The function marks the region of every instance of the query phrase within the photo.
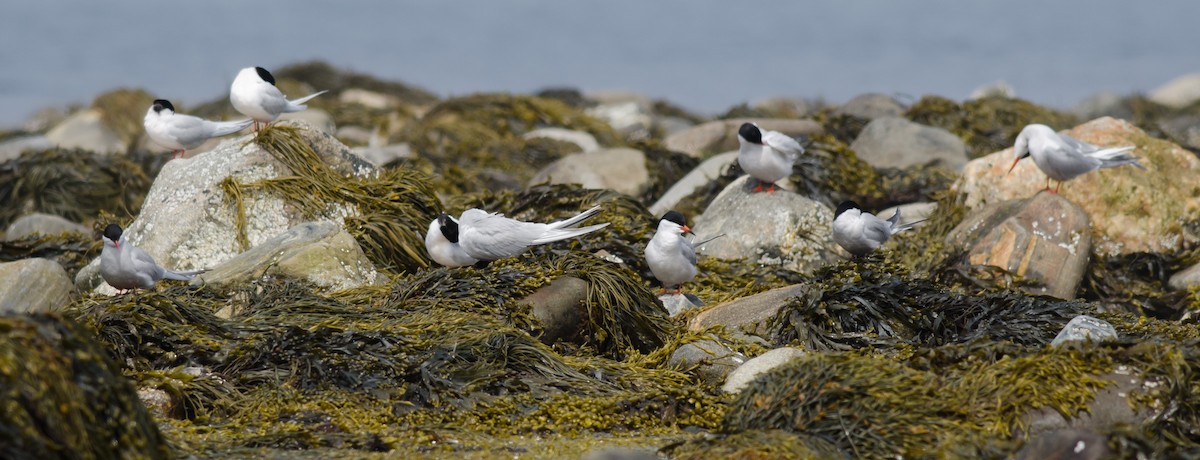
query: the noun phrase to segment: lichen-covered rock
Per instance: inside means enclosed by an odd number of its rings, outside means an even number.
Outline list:
[[[961,169],[968,159],[963,141],[953,134],[943,129],[918,124],[896,116],[875,118],[866,126],[850,146],[861,159],[876,167],[899,168],[929,164],[940,166],[955,170]]]
[[[46,138],[55,146],[61,148],[77,148],[105,154],[112,154],[125,152],[128,146],[120,138],[117,133],[106,125],[103,121],[103,113],[97,109],[85,109],[70,116],[46,133]]]
[[[906,108],[893,97],[885,94],[875,93],[866,93],[853,98],[837,109],[835,113],[853,116],[868,120],[885,117],[898,117],[903,115]]]
[[[693,228],[699,240],[725,234],[698,250],[706,255],[728,259],[742,259],[750,263],[781,266],[794,271],[807,271],[828,260],[831,256],[831,227],[833,212],[824,205],[794,193],[783,191],[771,193],[752,193],[748,176],[743,176],[726,187],[710,204],[702,216],[697,217]]]
[[[1024,287],[1028,292],[1068,299],[1074,299],[1076,289],[1084,274],[1090,256],[1091,240],[1088,215],[1081,209],[1057,194],[1042,192],[1029,199],[997,203],[977,211],[966,218],[946,236],[947,243],[966,250],[968,262],[975,265],[997,266],[1020,275],[1038,285]]]
[[[1200,74],[1188,74],[1173,79],[1153,90],[1148,95],[1149,99],[1154,102],[1168,107],[1177,108],[1182,108],[1200,99]]]
[[[5,233],[5,239],[10,240],[16,240],[36,234],[47,235],[55,235],[65,232],[73,232],[83,234],[91,234],[91,229],[56,215],[41,213],[31,213],[17,219],[10,224]]]
[[[1093,243],[1102,254],[1124,254],[1136,252],[1172,252],[1200,240],[1188,224],[1200,215],[1200,158],[1172,143],[1151,137],[1128,122],[1105,117],[1068,130],[1066,134],[1086,142],[1101,146],[1137,146],[1132,152],[1147,169],[1126,166],[1089,172],[1063,184],[1059,194],[1086,212],[1099,239]],[[1045,187],[1045,176],[1031,160],[1023,160],[1011,173],[1005,174],[1013,162],[1012,147],[969,162],[955,188],[966,196],[965,205],[973,209],[992,203],[1032,196]]]
[[[628,148],[615,148],[572,154],[555,161],[542,169],[530,181],[530,185],[543,183],[560,184],[578,184],[587,189],[609,189],[632,196],[638,196],[651,185],[651,176],[647,166],[646,156],[642,151]]]
[[[803,286],[795,285],[777,288],[757,294],[743,297],[717,305],[698,314],[689,322],[688,329],[692,331],[702,331],[715,326],[721,326],[728,330],[739,330],[754,333],[764,337],[767,333],[766,322],[778,312],[786,303],[788,299],[804,292]]]
[[[746,362],[746,357],[715,340],[699,340],[682,345],[675,350],[668,359],[667,364],[674,368],[688,370],[709,385],[716,385],[725,380],[726,376]]]
[[[725,393],[739,393],[750,384],[753,380],[775,368],[801,357],[806,353],[802,350],[791,346],[774,349],[747,361],[728,375],[722,388]]]
[[[221,288],[249,283],[263,276],[275,275],[307,280],[320,287],[337,290],[381,283],[380,275],[352,236],[339,225],[329,221],[302,223],[279,235],[262,242],[251,249],[223,262],[192,280],[193,285],[209,285]]]
[[[25,313],[57,310],[66,304],[74,292],[74,287],[62,266],[53,261],[41,258],[33,258],[0,264],[0,314],[8,312]]]
[[[673,134],[663,139],[668,150],[684,152],[695,157],[705,157],[713,153],[738,149],[737,130],[743,123],[752,122],[764,129],[778,131],[793,137],[820,133],[824,130],[821,125],[811,120],[746,118],[737,118],[707,122]]]
[[[652,215],[660,216],[673,208],[682,200],[721,175],[729,166],[737,161],[738,151],[731,151],[712,156],[706,159],[681,179],[674,183],[649,209]]]

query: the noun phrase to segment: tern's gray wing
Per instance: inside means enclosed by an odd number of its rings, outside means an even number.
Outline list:
[[[149,279],[151,284],[163,278],[165,269],[158,265],[152,257],[142,249],[136,247],[130,246],[127,250],[131,251],[130,255],[131,265],[130,269],[134,270],[140,278],[145,277]]]
[[[1047,168],[1046,175],[1059,180],[1068,180],[1101,167],[1102,160],[1088,155],[1068,143],[1051,147],[1045,154],[1045,165],[1038,165]],[[1093,148],[1090,144],[1084,144]]]
[[[863,213],[863,235],[865,239],[875,242],[881,245],[889,239],[892,234],[892,225],[889,221],[881,220],[870,214]]]
[[[289,102],[279,89],[273,85],[262,83],[261,106],[268,113],[277,115],[285,112],[289,105]]]
[[[214,136],[215,128],[215,124],[207,120],[192,116],[176,114],[167,123],[169,135],[175,138],[176,142],[188,149],[195,148],[210,138]]]
[[[1060,134],[1058,135],[1067,146],[1069,148],[1079,153],[1084,154],[1100,150],[1099,146],[1084,142],[1064,134]]]
[[[800,154],[804,153],[803,147],[794,139],[782,133],[775,131],[763,131],[763,143],[785,154],[793,163]]]
[[[538,236],[545,232],[545,224],[523,222],[507,218],[502,215],[489,213],[474,208],[463,213],[460,219],[460,245],[467,254],[479,260],[496,260],[517,255],[526,250]]]
[[[694,246],[693,242],[681,237],[680,249],[681,255],[693,265],[696,265],[697,261],[695,253]]]

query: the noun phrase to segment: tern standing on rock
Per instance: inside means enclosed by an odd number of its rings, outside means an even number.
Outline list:
[[[193,149],[199,146],[209,139],[234,133],[250,126],[253,120],[224,121],[220,122],[207,120],[193,116],[176,113],[172,103],[164,99],[159,99],[154,101],[144,117],[144,127],[147,134],[154,143],[170,149],[175,154],[174,158],[181,158],[186,150]]]
[[[276,81],[272,74],[262,67],[249,67],[241,70],[236,77],[231,85],[230,100],[236,110],[254,120],[254,128],[257,132],[260,121],[264,128],[283,113],[299,112],[308,108],[303,104],[309,100],[326,92],[322,91],[294,100],[288,100],[275,85]]]
[[[767,192],[775,192],[775,182],[791,174],[793,165],[800,154],[804,153],[804,149],[795,139],[776,131],[763,130],[753,123],[743,123],[738,131],[739,149],[738,160],[740,167],[759,182],[751,192],[761,192],[766,185]]]
[[[860,257],[868,255],[883,245],[892,235],[912,228],[917,222],[901,225],[899,207],[889,220],[883,220],[869,213],[862,212],[858,204],[852,201],[845,201],[838,206],[832,227],[834,241],[840,246],[852,254]]]
[[[1021,159],[1031,156],[1036,165],[1047,177],[1046,191],[1050,191],[1049,182],[1051,178],[1058,182],[1052,193],[1058,193],[1063,181],[1069,180],[1088,172],[1098,169],[1130,165],[1145,169],[1134,156],[1124,153],[1135,148],[1131,146],[1108,148],[1102,148],[1056,132],[1046,125],[1038,124],[1029,124],[1019,133],[1014,146],[1014,160],[1008,172],[1010,173]]]
[[[686,219],[682,214],[676,211],[669,211],[659,220],[657,229],[655,234],[647,245],[644,254],[648,265],[653,275],[663,284],[663,294],[673,287],[676,294],[680,293],[682,284],[690,281],[697,275],[697,261],[693,243],[683,236],[687,233],[692,233],[690,228],[686,224]]]
[[[124,290],[141,288],[150,289],[161,279],[188,281],[205,270],[179,272],[168,270],[158,265],[148,253],[137,247],[127,243],[123,230],[116,224],[108,224],[103,234],[104,245],[100,260],[100,275],[111,286],[119,290]]]
[[[576,228],[575,225],[599,212],[600,206],[595,206],[567,220],[547,224],[541,223],[524,222],[474,208],[463,211],[457,223],[457,243],[466,255],[479,261],[482,266],[495,260],[518,255],[532,246],[563,240],[583,235],[607,227],[609,223],[600,224]],[[454,235],[454,231],[439,231],[447,240],[454,243],[454,239],[447,235]],[[453,219],[445,219],[446,227],[454,228]],[[429,239],[427,235],[427,248]]]

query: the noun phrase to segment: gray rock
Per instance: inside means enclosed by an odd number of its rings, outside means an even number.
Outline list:
[[[588,284],[585,280],[568,276],[562,276],[541,287],[518,302],[529,305],[534,316],[539,319],[543,327],[543,332],[539,339],[547,345],[562,340],[568,341],[577,336],[585,314],[582,310],[587,297]]]
[[[955,170],[961,170],[968,160],[965,145],[961,139],[944,129],[926,126],[898,117],[883,117],[875,119],[868,124],[850,146],[860,158],[877,167],[902,168],[930,163]]]
[[[738,151],[730,151],[713,156],[703,161],[695,168],[669,188],[649,209],[652,215],[659,216],[674,208],[679,202],[691,195],[698,189],[706,185],[721,175],[727,167],[737,161]]]
[[[219,289],[235,285],[247,284],[266,276],[280,276],[310,281],[318,286],[332,290],[348,289],[384,282],[355,239],[341,226],[330,221],[302,223],[277,236],[271,238],[199,275],[190,282],[194,286],[208,285]]]
[[[663,305],[670,317],[674,317],[684,312],[703,305],[697,305],[684,294],[664,294],[657,297]]]
[[[615,148],[572,154],[555,161],[541,170],[528,183],[532,185],[547,182],[554,184],[581,184],[584,188],[597,189],[609,189],[632,196],[638,196],[647,190],[651,184],[651,177],[647,168],[645,154],[638,150],[627,148]]]
[[[649,447],[640,449],[634,448],[621,448],[607,447],[596,449],[584,455],[582,460],[656,460],[659,458],[657,454],[657,449]]]
[[[789,347],[784,347],[771,350],[746,362],[730,373],[721,389],[727,393],[739,393],[760,376],[772,370],[793,360],[804,356],[805,352],[801,349]]]
[[[69,114],[65,110],[60,108],[49,107],[40,109],[31,115],[22,125],[22,130],[29,132],[43,132],[62,122]]]
[[[653,119],[653,127],[660,132],[663,137],[668,137],[676,133],[682,132],[695,126],[694,122],[683,118],[671,116],[655,116]]]
[[[0,142],[0,162],[5,162],[17,158],[24,152],[28,150],[46,150],[54,147],[54,144],[44,136],[40,135],[32,135],[16,137]]]
[[[1027,280],[1039,282],[1042,286],[1026,286],[1022,289],[1034,294],[1055,296],[1064,299],[1074,299],[1076,289],[1084,274],[1091,251],[1091,233],[1088,214],[1079,207],[1059,195],[1040,191],[1035,197],[1022,200],[1011,200],[990,205],[967,216],[946,238],[948,244],[967,249],[967,259],[971,264],[998,266],[1022,276]]]
[[[78,148],[106,154],[124,153],[128,147],[112,129],[103,123],[101,111],[97,109],[85,109],[71,115],[46,133],[46,138],[54,145],[61,148]]]
[[[989,97],[995,97],[1012,98],[1016,97],[1016,92],[1014,88],[1006,82],[1002,80],[998,80],[979,87],[972,91],[966,100],[972,100],[981,99]]]
[[[770,112],[782,118],[791,117],[799,118],[816,111],[817,105],[803,98],[787,97],[773,97],[752,104],[752,107]]]
[[[907,109],[893,97],[885,94],[875,93],[867,93],[855,97],[836,110],[837,113],[848,115],[869,120],[884,117],[899,117],[903,115]]]
[[[1159,87],[1153,90],[1148,94],[1148,98],[1153,102],[1177,109],[1185,107],[1200,99],[1200,73],[1194,74],[1184,75],[1171,80]]]
[[[654,123],[648,101],[644,103],[639,101],[616,101],[603,103],[585,110],[586,114],[606,122],[616,130],[627,136],[633,135],[637,137],[647,134],[647,130]]]
[[[688,327],[690,331],[699,332],[715,326],[721,326],[730,331],[742,331],[764,337],[767,333],[765,322],[777,313],[789,299],[805,292],[805,288],[802,284],[777,288],[757,294],[739,298],[718,305],[702,312],[690,320]]]
[[[64,232],[72,232],[86,234],[91,233],[91,229],[66,219],[59,216],[41,213],[34,213],[20,217],[10,224],[5,233],[5,238],[10,241],[24,238],[35,234],[50,235],[57,235]]]
[[[372,130],[359,126],[339,126],[334,136],[341,140],[349,144],[360,145],[370,145],[379,142],[377,138],[377,130]]]
[[[746,362],[745,356],[714,340],[699,340],[682,345],[676,349],[668,359],[667,363],[671,367],[688,371],[710,385],[716,385],[725,380],[726,376]]]
[[[833,212],[824,205],[797,194],[784,191],[771,193],[750,193],[749,176],[743,176],[728,185],[709,205],[704,214],[695,219],[694,230],[698,238],[704,239],[722,234],[726,235],[697,248],[697,252],[724,259],[742,259],[752,263],[767,265],[778,265],[791,270],[805,272],[828,260],[832,253],[831,228]]]
[[[74,288],[68,275],[61,265],[51,260],[40,258],[31,258],[0,264],[0,313],[10,312],[15,313],[28,313],[50,311],[60,309],[69,301],[74,292]]]
[[[1200,150],[1200,116],[1194,115],[1186,115],[1164,120],[1158,122],[1159,128],[1163,130],[1170,139],[1189,149],[1196,150]]]
[[[287,176],[294,174],[251,140],[253,134],[248,134],[239,138],[226,139],[217,149],[189,158],[166,163],[155,180],[136,219],[125,230],[128,241],[146,251],[162,266],[180,270],[211,268],[241,253],[243,249],[238,242],[235,205],[225,195],[220,184],[228,176],[241,183]],[[317,216],[308,216],[273,192],[258,190],[245,190],[242,196],[246,219],[246,236],[251,248],[304,222],[328,220],[340,222],[342,217],[359,214],[355,208],[340,204],[332,204]],[[352,153],[337,140],[302,123],[284,122],[300,127],[302,136],[321,158],[323,163],[340,174],[367,175],[375,168]],[[76,275],[77,286],[83,291],[99,285],[98,260],[94,260]]]
[[[1118,339],[1118,334],[1114,327],[1107,322],[1087,315],[1078,315],[1067,323],[1051,343],[1052,346],[1058,346],[1070,342],[1078,342],[1087,341],[1100,342]]]
[[[1108,447],[1108,437],[1089,430],[1083,429],[1064,429],[1045,432],[1033,437],[1011,458],[1015,460],[1034,460],[1057,459],[1086,460],[1097,460],[1110,457],[1114,454]]]
[[[1113,383],[1097,390],[1092,399],[1087,404],[1087,409],[1065,417],[1055,409],[1047,407],[1032,410],[1022,415],[1022,425],[1027,427],[1025,433],[1017,433],[1018,438],[1065,429],[1092,429],[1107,430],[1117,424],[1127,424],[1133,426],[1139,426],[1152,416],[1153,410],[1145,404],[1131,402],[1131,396],[1155,392],[1162,383],[1155,381],[1146,381],[1137,376],[1141,371],[1124,366],[1118,366],[1113,372],[1096,377]]]
[[[1084,120],[1089,120],[1105,116],[1113,116],[1119,118],[1128,118],[1120,115],[1123,96],[1113,91],[1102,91],[1089,96],[1077,104],[1071,109],[1071,113]]]
[[[589,152],[599,150],[600,147],[594,136],[589,133],[581,131],[554,127],[550,127],[532,130],[522,135],[526,139],[541,137],[572,143],[580,147],[582,152]]]
[[[889,219],[899,208],[901,216],[900,223],[907,224],[923,220],[929,218],[936,209],[938,205],[934,202],[919,202],[915,203],[911,203],[890,207],[880,211],[874,215],[882,219]]]
[[[400,143],[381,147],[377,146],[356,147],[351,149],[351,152],[378,167],[385,165],[390,162],[399,159],[412,157],[412,151],[410,147],[407,143]]]
[[[308,124],[326,134],[333,135],[337,130],[336,124],[330,114],[322,110],[313,108],[298,112],[288,113],[282,114],[277,121],[300,121]]]
[[[752,122],[764,129],[778,131],[793,137],[823,133],[823,126],[811,120],[750,118],[740,118],[738,119],[718,120],[701,124],[666,137],[663,141],[669,150],[687,153],[694,157],[701,158],[713,152],[724,152],[738,149],[737,131],[743,123]]]
[[[1194,286],[1200,285],[1200,262],[1186,269],[1180,271],[1172,275],[1168,281],[1168,286],[1174,290],[1186,290]]]
[[[369,108],[380,109],[385,109],[397,106],[398,102],[395,97],[385,94],[358,88],[350,88],[343,91],[339,96],[339,101],[343,104],[350,104],[354,103],[362,105]]]
[[[182,402],[172,397],[170,393],[157,388],[143,387],[137,389],[137,395],[149,413],[159,420],[165,420],[173,418],[178,419],[182,419]]]

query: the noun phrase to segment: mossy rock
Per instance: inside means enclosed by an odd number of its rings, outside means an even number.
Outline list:
[[[908,108],[905,117],[915,122],[945,129],[961,137],[967,145],[969,158],[976,158],[1013,145],[1018,134],[1027,124],[1038,123],[1053,126],[1066,126],[1075,124],[1077,120],[1072,115],[1041,107],[1024,100],[999,96],[991,96],[965,102],[961,105],[948,99],[937,96],[926,96]]]
[[[303,82],[318,90],[327,90],[335,96],[345,89],[358,88],[390,95],[409,105],[424,105],[436,102],[438,98],[427,90],[401,82],[384,80],[365,74],[337,68],[326,62],[318,60],[287,65],[274,72],[277,78],[286,78]]]
[[[125,145],[134,145],[138,139],[144,132],[144,117],[155,97],[146,91],[141,89],[121,88],[104,93],[96,97],[92,103],[92,107],[100,110],[104,124],[113,129]]]
[[[70,321],[53,314],[0,316],[0,456],[7,458],[172,458],[171,449],[140,401],[133,386],[122,375],[121,368],[110,359],[105,349],[97,345],[90,334]]]
[[[0,227],[5,227],[18,217],[35,211],[58,215],[75,222],[88,222],[102,210],[132,214],[137,212],[151,185],[151,175],[136,157],[97,155],[89,151],[53,149],[41,151],[27,151],[17,158],[0,165]],[[155,172],[158,164],[153,160],[147,160],[154,164]]]

